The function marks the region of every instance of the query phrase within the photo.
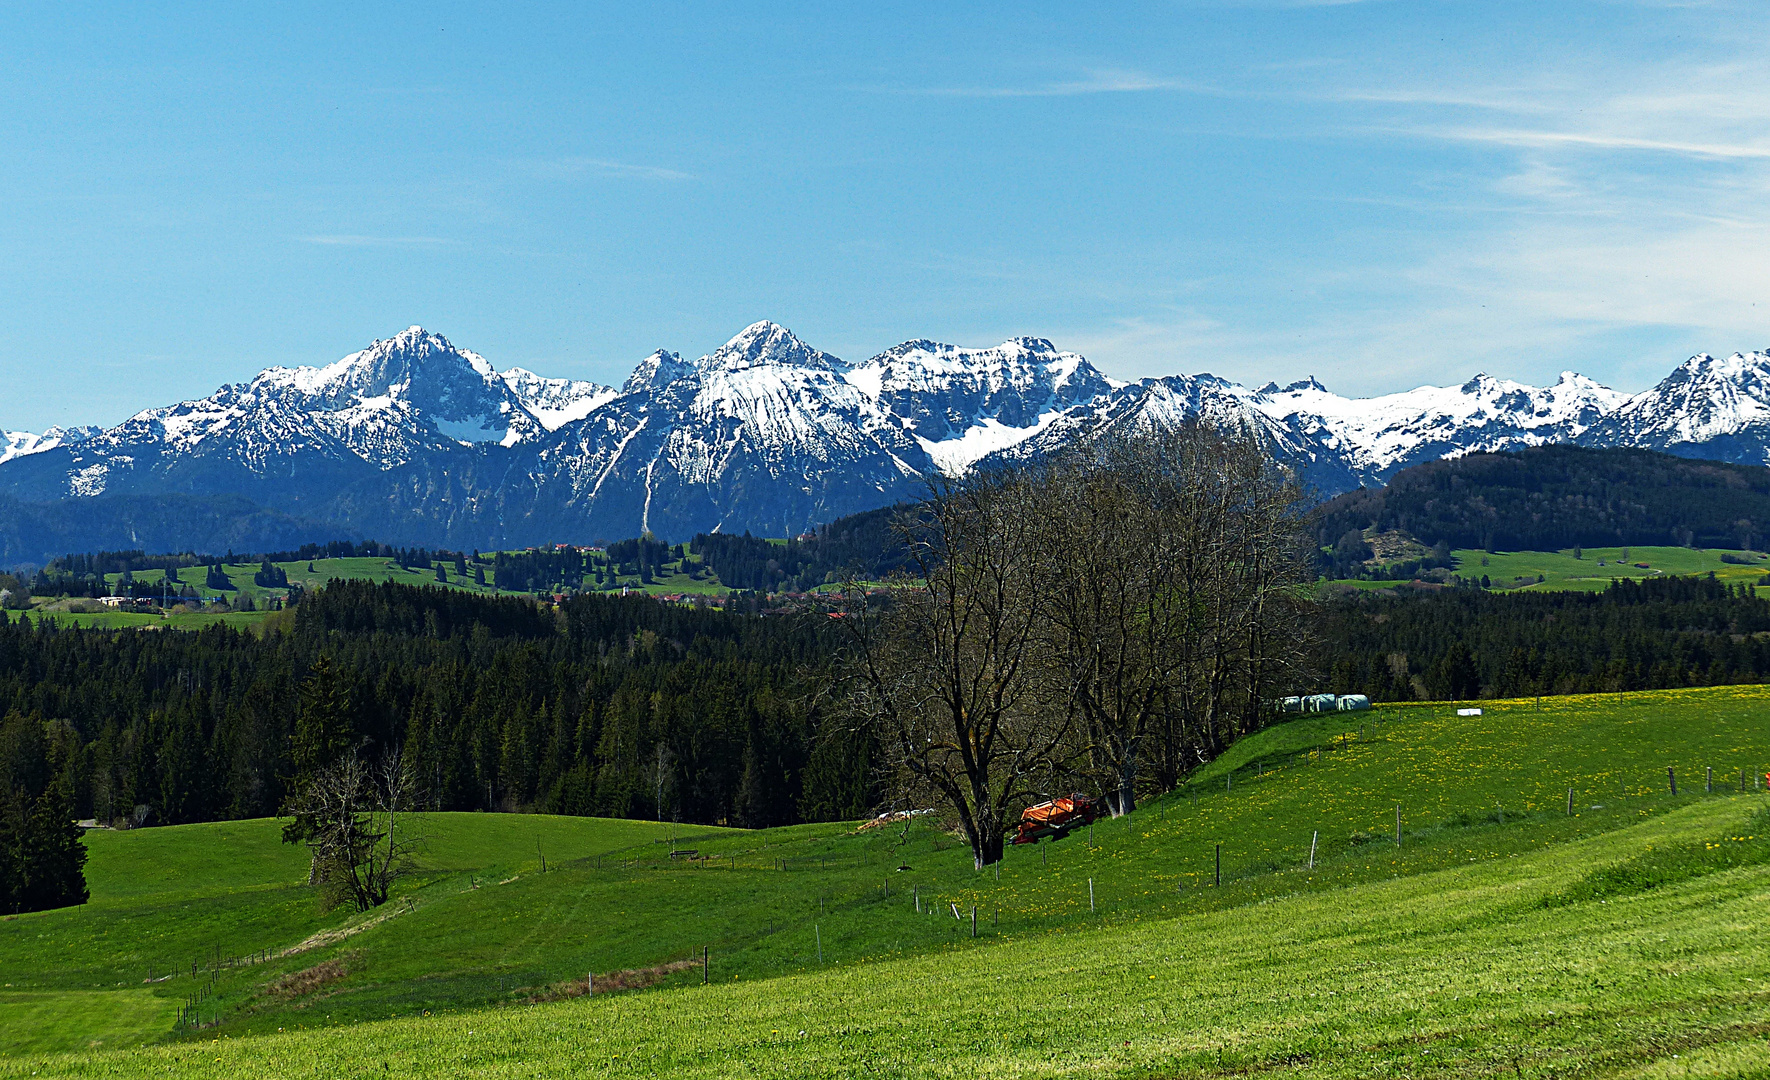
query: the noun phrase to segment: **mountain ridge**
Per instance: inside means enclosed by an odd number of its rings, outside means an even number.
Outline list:
[[[1683,456],[1770,463],[1770,353],[1693,356],[1650,390],[1631,396],[1569,371],[1545,388],[1479,374],[1462,383],[1360,399],[1336,396],[1314,378],[1253,388],[1206,373],[1120,382],[1042,337],[1023,336],[983,349],[912,339],[856,364],[818,349],[765,319],[693,361],[661,348],[640,361],[619,388],[505,368],[416,325],[322,367],[273,367],[200,399],[145,409],[111,429],[7,434],[0,444],[0,493],[29,504],[115,495],[238,496],[298,520],[327,522],[362,534],[461,548],[604,539],[647,532],[681,538],[715,530],[789,537],[849,513],[918,497],[926,475],[1044,453],[1108,425],[1173,423],[1197,417],[1244,432],[1289,464],[1320,498],[1382,483],[1398,471],[1431,460],[1547,444],[1650,447]]]

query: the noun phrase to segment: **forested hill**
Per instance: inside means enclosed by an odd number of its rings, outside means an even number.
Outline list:
[[[1328,546],[1353,529],[1403,530],[1425,544],[1493,550],[1557,550],[1578,546],[1661,545],[1712,548],[1760,548],[1770,533],[1770,468],[1694,460],[1640,449],[1600,449],[1555,445],[1501,453],[1481,453],[1419,465],[1397,473],[1386,488],[1348,492],[1320,506],[1311,517],[1318,542]]]
[[[172,823],[273,815],[283,802],[294,742],[303,722],[343,729],[348,741],[372,756],[400,745],[422,779],[425,804],[442,809],[515,809],[760,826],[858,816],[871,805],[867,747],[835,731],[828,733],[808,684],[832,651],[827,618],[751,615],[664,605],[642,597],[579,595],[556,609],[517,598],[486,598],[443,589],[336,581],[254,635],[218,626],[195,633],[58,629],[0,617],[0,715],[29,717],[49,731],[52,771],[72,793],[79,816]]]
[[[1750,586],[1734,586],[1709,578],[1617,579],[1606,592],[1494,592],[1477,588],[1346,590],[1328,598],[1319,626],[1319,663],[1326,689],[1339,693],[1364,693],[1379,701],[1443,700],[1622,691],[1765,682],[1770,679],[1770,600],[1758,598]]]
[[[717,533],[696,535],[689,545],[728,587],[767,592],[805,592],[821,584],[839,581],[850,573],[863,579],[880,580],[903,567],[908,552],[891,522],[907,508],[900,505],[849,515],[822,526],[813,534],[780,542],[749,536]]]

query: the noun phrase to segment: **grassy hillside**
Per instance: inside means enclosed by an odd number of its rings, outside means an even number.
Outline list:
[[[1762,553],[1715,549],[1702,550],[1678,547],[1585,548],[1576,559],[1571,548],[1556,552],[1537,551],[1487,552],[1477,549],[1454,550],[1454,573],[1467,578],[1488,577],[1494,589],[1549,591],[1602,591],[1616,578],[1642,579],[1666,576],[1710,574],[1728,582],[1755,584],[1770,571],[1770,557]],[[1407,583],[1401,580],[1350,579],[1332,583],[1366,589],[1388,588]],[[1722,556],[1749,562],[1725,562]]]
[[[243,822],[92,835],[91,905],[0,920],[0,1044],[43,1054],[102,1046],[254,1035],[198,1062],[188,1048],[29,1063],[49,1071],[259,1070],[297,1057],[335,1073],[352,1053],[357,1067],[428,1072],[445,1059],[497,1076],[547,1031],[547,1072],[588,1064],[724,1075],[746,1054],[772,1076],[862,1071],[1050,1075],[1087,1071],[1208,1070],[1221,1047],[1226,1069],[1297,1067],[1302,1053],[1336,1076],[1359,1063],[1434,1072],[1424,1049],[1488,1069],[1502,1046],[1538,1046],[1547,1009],[1571,1010],[1567,1037],[1595,1038],[1622,1009],[1640,1010],[1652,1032],[1702,1028],[1764,999],[1724,1000],[1709,978],[1723,961],[1759,978],[1766,947],[1734,939],[1726,957],[1688,958],[1687,943],[1724,939],[1769,884],[1760,870],[1716,874],[1615,910],[1599,902],[1534,909],[1518,905],[1656,843],[1712,844],[1736,834],[1761,796],[1738,796],[1739,774],[1770,768],[1770,690],[1737,688],[1483,703],[1484,716],[1460,719],[1447,704],[1305,718],[1248,738],[1195,778],[1194,787],[1059,843],[1012,849],[1000,873],[974,874],[965,848],[928,819],[857,833],[847,824],[746,832],[652,823],[468,814],[432,816],[423,869],[389,907],[365,917],[318,914],[307,891],[302,852],[276,844],[275,822]],[[710,945],[715,990],[700,989],[698,968],[659,972],[663,993],[517,1008],[601,975],[683,961]],[[1599,994],[1642,966],[1704,975]],[[174,1034],[176,1007],[199,990],[204,1031]],[[303,1043],[293,1030],[371,1020],[376,1026]],[[257,961],[210,972],[202,963],[219,955]],[[1697,998],[1711,1004],[1706,1020],[1679,1019]]]
[[[1487,575],[1496,587],[1596,591],[1606,588],[1613,579],[1713,573],[1725,581],[1756,584],[1769,568],[1762,553],[1666,547],[1609,548],[1583,549],[1580,558],[1574,559],[1572,549],[1559,552],[1516,552],[1488,554],[1477,550],[1456,552],[1458,573],[1470,578]],[[1722,556],[1748,560],[1745,564],[1724,562]],[[1539,575],[1547,580],[1532,584]]]
[[[1071,934],[1008,938],[993,948],[818,970],[760,984],[721,979],[717,985],[454,1015],[407,1016],[329,1032],[300,1030],[110,1053],[30,1054],[0,1066],[13,1076],[437,1075],[762,1076],[900,1075],[974,1077],[1275,1074],[1340,1077],[1443,1075],[1763,1076],[1770,1061],[1763,1034],[1770,1011],[1770,945],[1754,932],[1770,871],[1763,863],[1761,797],[1699,803],[1598,837],[1498,860],[1172,921],[1116,922]],[[1694,855],[1655,888],[1617,883],[1604,867],[1640,865],[1646,851],[1710,852],[1721,846],[1729,857]]]

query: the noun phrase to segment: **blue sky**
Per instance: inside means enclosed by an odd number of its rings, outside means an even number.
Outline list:
[[[1008,4],[928,14],[928,5],[349,5],[329,8],[7,5],[0,26],[0,430],[119,420],[139,408],[202,395],[272,364],[323,363],[417,322],[504,365],[616,383],[652,348],[704,354],[754,319],[774,318],[817,346],[856,361],[913,336],[986,346],[1018,333],[1046,336],[1120,377],[1206,371],[1251,382],[1316,375],[1339,392],[1369,394],[1489,373],[1538,382],[1570,367],[1629,390],[1649,385],[1690,353],[1770,345],[1770,72],[1766,5],[1682,3]]]

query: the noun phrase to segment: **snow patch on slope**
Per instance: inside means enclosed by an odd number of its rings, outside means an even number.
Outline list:
[[[939,470],[948,475],[960,475],[987,455],[1011,448],[1042,432],[1065,413],[1060,410],[1054,410],[1041,415],[1035,424],[1024,427],[1010,427],[991,417],[984,419],[981,424],[967,428],[962,435],[937,442],[918,436],[917,440]]]
[[[520,367],[514,367],[498,375],[526,409],[550,432],[570,423],[582,419],[619,394],[614,388],[587,381],[543,377]]]

